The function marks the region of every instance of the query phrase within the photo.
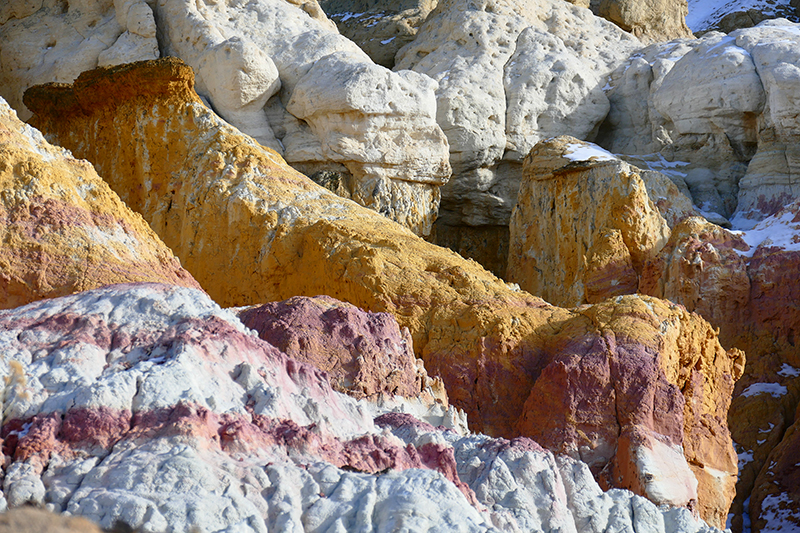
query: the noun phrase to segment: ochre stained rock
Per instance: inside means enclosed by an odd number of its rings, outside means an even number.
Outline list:
[[[280,157],[232,129],[205,108],[192,91],[192,71],[177,60],[169,59],[85,73],[72,86],[40,87],[27,92],[26,103],[35,113],[35,124],[81,157],[86,157],[171,246],[212,297],[225,306],[259,304],[300,295],[329,295],[370,311],[390,312],[412,335],[415,350],[431,374],[443,378],[451,402],[467,411],[472,429],[500,436],[515,436],[537,380],[574,338],[600,343],[626,322],[592,318],[618,308],[615,302],[577,312],[560,309],[504,283],[474,262],[428,243],[380,215],[334,195],[288,167]],[[712,329],[700,318],[652,299],[635,299],[619,307],[619,315],[648,325],[630,330],[631,354],[641,354],[643,368],[665,368],[664,386],[692,377],[688,398],[672,389],[670,413],[679,429],[655,427],[648,436],[668,447],[684,444],[685,458],[672,453],[675,462],[692,468],[699,479],[697,498],[701,514],[719,523],[732,496],[728,488],[703,480],[706,463],[723,472],[723,481],[732,474],[722,459],[733,454],[724,419],[713,418],[727,404],[725,395],[740,371],[742,354],[722,350]],[[575,422],[567,415],[575,406],[555,402],[553,415]],[[650,403],[642,406],[643,417],[658,417],[665,406]],[[642,460],[637,461],[626,480],[643,478]],[[648,450],[649,443],[634,439],[627,449]],[[628,485],[647,494],[647,487],[629,480]],[[680,315],[680,326],[670,326],[673,314]]]
[[[578,317],[562,323],[548,345],[549,359],[541,361],[541,369],[517,425],[519,432],[554,450],[580,456],[606,486],[620,486],[648,496],[652,501],[674,505],[696,498],[701,516],[713,524],[724,524],[736,480],[737,459],[730,442],[726,418],[734,382],[743,372],[744,354],[738,350],[726,354],[718,345],[714,329],[681,307],[662,300],[636,296],[621,296],[590,307],[577,308]]]
[[[635,292],[642,269],[665,246],[670,235],[670,227],[678,221],[697,212],[669,178],[659,173],[641,170],[590,144],[567,136],[540,141],[525,159],[518,200],[511,218],[509,256],[506,279],[556,305],[571,306],[599,301],[606,297]]]
[[[199,288],[197,283],[138,214],[132,212],[96,173],[89,162],[77,160],[64,150],[47,143],[39,132],[17,119],[15,112],[0,98],[0,244],[0,308],[11,308],[40,299],[64,295],[113,283],[137,281],[155,281]]]
[[[299,296],[283,301],[245,308],[237,314],[246,326],[257,331],[260,337],[294,359],[310,364],[328,373],[333,389],[358,398],[376,399],[381,394],[398,395],[409,398],[421,398],[426,404],[438,400],[447,406],[447,398],[442,380],[429,378],[421,361],[414,356],[412,339],[407,328],[401,329],[391,314],[365,312],[350,304],[325,296],[313,298]]]

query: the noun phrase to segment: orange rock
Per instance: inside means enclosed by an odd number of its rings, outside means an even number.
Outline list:
[[[18,120],[14,112],[0,99],[0,235],[0,308],[13,308],[39,299],[60,296],[114,283],[141,281],[161,282],[199,288],[197,282],[181,267],[179,262],[138,214],[133,213],[95,172],[89,163],[75,159],[67,152],[46,142],[39,132]]]
[[[650,298],[630,298],[574,311],[560,309],[504,283],[474,262],[428,243],[380,215],[334,195],[290,168],[276,155],[226,125],[202,105],[192,91],[192,71],[173,58],[84,73],[73,86],[39,87],[27,92],[26,105],[35,112],[34,123],[82,157],[90,159],[116,190],[150,222],[214,299],[224,305],[250,305],[302,295],[328,295],[371,311],[387,311],[411,332],[416,353],[423,358],[428,372],[443,378],[451,403],[466,410],[473,429],[508,438],[528,430],[535,418],[524,411],[549,402],[548,418],[564,420],[565,431],[579,434],[573,412],[598,412],[610,420],[619,418],[616,410],[578,409],[567,394],[537,399],[535,386],[558,362],[575,338],[597,346],[619,334],[633,368],[653,369],[645,382],[665,387],[671,402],[634,404],[653,395],[628,394],[631,404],[624,412],[637,414],[626,426],[648,429],[648,438],[684,446],[687,454],[674,460],[691,466],[697,477],[707,464],[727,472],[724,459],[733,453],[723,418],[714,418],[725,403],[741,363],[741,353],[722,350],[712,329],[697,316]],[[716,501],[729,498],[729,488],[701,482],[697,500],[702,514],[715,521],[722,511]],[[657,445],[636,441],[633,453],[643,453]],[[670,424],[637,422],[659,418],[668,408]],[[573,396],[586,393],[577,382],[570,385]],[[677,384],[687,384],[691,402],[684,397]],[[632,473],[644,480],[639,459]],[[703,433],[703,426],[713,429],[714,435]],[[601,350],[598,357],[614,360]]]

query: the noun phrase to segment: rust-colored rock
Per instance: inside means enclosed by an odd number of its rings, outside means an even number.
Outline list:
[[[38,88],[29,92],[25,102],[35,113],[35,123],[75,153],[94,162],[109,182],[145,217],[213,297],[225,306],[258,304],[294,296],[327,294],[373,312],[389,312],[411,333],[416,353],[423,358],[429,373],[442,377],[452,403],[466,410],[473,429],[501,436],[515,436],[526,423],[519,422],[544,369],[560,357],[573,338],[600,343],[618,329],[629,339],[634,360],[641,353],[646,368],[665,368],[665,383],[682,383],[685,375],[693,378],[689,393],[702,394],[704,401],[676,399],[670,410],[682,431],[655,427],[648,438],[670,443],[683,442],[687,456],[675,459],[685,465],[696,460],[695,477],[713,457],[728,457],[733,453],[724,420],[713,419],[717,409],[726,405],[725,391],[738,375],[742,354],[722,350],[712,329],[700,318],[655,300],[638,298],[575,311],[563,310],[508,285],[473,262],[426,242],[380,215],[336,196],[290,168],[277,155],[223,124],[193,95],[191,70],[174,59],[84,73],[71,88]],[[716,502],[730,495],[716,486],[709,492],[701,479],[697,502],[703,516],[716,521],[723,511]],[[554,402],[552,416],[568,418],[575,406]],[[637,451],[650,445],[632,435],[630,441]],[[653,417],[662,404],[649,404],[641,408]],[[624,329],[640,318],[648,326]]]
[[[539,142],[526,158],[517,203],[511,219],[508,268],[506,279],[556,305],[571,306],[599,301],[606,297],[636,292],[639,276],[645,264],[657,255],[667,242],[671,226],[681,219],[696,213],[690,202],[667,177],[656,172],[640,170],[593,145],[568,136],[563,136]]]
[[[113,283],[136,281],[154,281],[199,288],[197,283],[137,213],[132,212],[96,173],[89,163],[75,159],[67,152],[46,142],[39,132],[20,121],[4,101],[0,100],[0,233],[0,308],[11,308],[44,298],[56,297]]]
[[[581,317],[565,322],[550,346],[551,359],[542,362],[543,367],[533,387],[516,428],[548,448],[579,456],[607,486],[620,486],[645,495],[657,503],[682,504],[695,498],[701,515],[712,524],[724,524],[736,480],[737,465],[725,419],[735,379],[740,376],[744,366],[744,354],[737,351],[726,356],[710,326],[682,308],[666,301],[627,295],[577,310]]]
[[[311,298],[298,296],[286,300],[243,309],[237,314],[244,324],[257,331],[260,337],[294,359],[310,364],[327,372],[334,389],[358,398],[377,399],[381,394],[398,395],[409,398],[419,398],[428,403],[438,400],[447,406],[447,397],[441,380],[429,378],[421,361],[414,356],[412,340],[407,328],[400,329],[394,317],[386,313],[365,312],[350,304],[325,296]]]

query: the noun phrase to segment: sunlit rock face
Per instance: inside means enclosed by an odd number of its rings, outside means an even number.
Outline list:
[[[685,508],[659,508],[644,498],[622,490],[602,491],[583,462],[550,453],[529,439],[503,440],[439,429],[404,413],[382,413],[373,419],[366,403],[334,391],[323,373],[284,354],[243,326],[231,312],[221,309],[199,290],[156,284],[115,285],[0,312],[1,374],[6,378],[3,393],[3,451],[7,459],[1,503],[13,508],[30,503],[90,519],[106,529],[118,525],[155,531],[206,529],[229,532],[286,530],[311,531],[325,526],[344,530],[449,529],[474,532],[524,531],[558,528],[564,531],[711,531]],[[21,514],[16,512],[2,517],[0,528]],[[68,526],[82,525],[74,517]]]
[[[576,338],[601,347],[606,330],[627,339],[636,365],[659,370],[648,377],[666,388],[671,419],[681,428],[700,428],[709,413],[693,408],[680,391],[683,376],[699,372],[711,382],[729,385],[708,388],[698,376],[693,391],[703,390],[723,410],[741,364],[741,353],[723,351],[706,322],[657,301],[635,299],[583,312],[567,311],[505,284],[474,263],[428,243],[381,216],[330,193],[288,168],[278,157],[222,123],[196,100],[185,68],[173,60],[87,74],[72,87],[41,87],[29,93],[30,105],[37,110],[36,124],[99,166],[114,186],[129,193],[130,200],[174,247],[212,296],[227,305],[251,304],[302,295],[328,294],[370,311],[386,311],[411,332],[415,353],[423,359],[428,373],[441,377],[453,405],[465,410],[473,428],[497,436],[513,437],[542,429],[531,414],[537,407],[535,388],[542,377],[561,367],[565,344]],[[716,422],[713,438],[643,425],[603,406],[591,406],[633,432],[627,441],[548,441],[550,446],[580,457],[582,453],[598,460],[597,475],[620,449],[618,481],[608,485],[628,487],[659,502],[694,507],[715,521],[716,498],[728,498],[724,483],[708,492],[694,458],[733,453],[723,420]],[[131,95],[114,101],[100,113],[84,103],[103,88]],[[672,497],[658,488],[665,480],[658,465],[683,465],[674,486],[684,487]],[[564,421],[580,420],[584,412],[565,397],[555,402]],[[667,462],[651,461],[654,439],[666,444]],[[163,110],[156,123],[142,108]],[[124,128],[105,126],[121,119],[130,125]],[[675,328],[661,332],[663,323],[674,323]],[[644,406],[645,419],[657,408]],[[158,151],[168,138],[169,151]],[[593,356],[576,350],[575,357]],[[706,444],[688,446],[698,438]],[[194,238],[184,238],[189,227]]]
[[[139,215],[130,210],[98,175],[89,163],[76,159],[66,150],[48,143],[38,131],[20,121],[12,109],[0,98],[0,221],[0,308],[11,308],[41,299],[64,295],[113,283],[139,281],[156,281],[198,288],[198,284]]]

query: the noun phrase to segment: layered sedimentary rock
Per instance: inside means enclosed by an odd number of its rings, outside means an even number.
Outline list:
[[[655,174],[637,170],[607,153],[572,139],[556,139],[539,144],[526,162],[528,175],[520,190],[520,201],[513,221],[509,279],[564,306],[572,306],[615,295],[643,293],[667,299],[697,313],[718,328],[721,345],[746,351],[748,358],[747,371],[737,384],[729,415],[729,425],[739,453],[739,481],[733,509],[732,527],[741,530],[746,501],[750,498],[751,518],[762,528],[771,515],[756,503],[776,493],[767,473],[776,471],[771,456],[791,447],[791,437],[784,442],[784,433],[793,422],[800,397],[800,358],[793,338],[800,325],[796,302],[799,297],[795,280],[800,255],[800,227],[797,200],[744,232],[725,229],[700,217],[662,175],[662,190],[653,188]],[[787,468],[782,475],[791,480],[793,470]]]
[[[197,71],[198,93],[205,95],[224,118],[263,144],[277,150],[291,163],[309,175],[324,171],[338,173],[349,197],[423,234],[428,234],[439,205],[438,187],[450,178],[447,140],[436,122],[435,82],[412,72],[393,73],[374,62],[352,42],[339,34],[315,2],[298,4],[277,0],[242,3],[193,2],[159,2],[155,7],[164,54],[178,56]]]
[[[599,0],[593,10],[598,15],[616,24],[627,31],[632,33],[644,42],[652,42],[667,41],[673,39],[693,36],[686,24],[685,18],[688,13],[688,8],[686,0],[649,0],[642,2],[631,0]]]
[[[31,113],[22,105],[23,91],[32,85],[49,82],[72,82],[81,72],[101,66],[120,64],[133,61],[159,58],[154,17],[149,2],[138,0],[63,2],[55,0],[5,0],[0,8],[0,40],[3,44],[3,52],[0,56],[0,93],[25,121]]]
[[[606,330],[631,338],[627,349],[641,354],[641,372],[665,367],[672,416],[683,430],[648,433],[671,450],[684,445],[685,457],[670,456],[698,481],[697,504],[703,515],[718,523],[732,495],[724,482],[729,474],[712,483],[703,477],[713,471],[728,472],[722,459],[733,453],[724,420],[717,419],[715,410],[726,407],[726,393],[739,373],[741,353],[723,351],[709,326],[698,318],[655,301],[635,299],[606,312],[599,309],[571,313],[508,286],[473,262],[427,243],[400,226],[323,189],[285,165],[280,158],[226,125],[204,107],[191,90],[191,73],[174,59],[85,74],[73,87],[42,87],[28,93],[28,105],[36,110],[35,124],[82,156],[87,157],[168,242],[213,298],[225,305],[253,304],[301,295],[327,294],[371,311],[389,312],[411,332],[416,353],[424,359],[428,373],[442,377],[452,403],[466,410],[474,428],[496,435],[515,436],[536,382],[548,367],[561,368],[565,345],[578,337],[602,344]],[[630,460],[622,473],[624,483],[658,500],[657,491],[649,492],[646,473],[661,479],[644,460]],[[691,401],[678,390],[684,376],[692,376],[692,387],[683,387],[694,397],[702,392],[708,403]],[[630,455],[646,454],[653,441],[632,441]],[[593,442],[580,441],[569,453],[591,453]],[[560,406],[567,421],[576,406],[568,401]],[[666,405],[643,404],[650,417]],[[681,504],[691,505],[690,490]],[[661,382],[660,374],[651,376],[652,383]],[[691,479],[682,476],[681,482],[691,487]],[[107,93],[125,96],[108,100]]]
[[[540,0],[532,2],[509,0],[466,3],[442,0],[420,30],[415,41],[398,52],[395,69],[410,69],[431,76],[437,83],[437,121],[448,137],[454,178],[442,189],[443,197],[437,231],[437,242],[465,241],[462,251],[468,251],[471,243],[481,238],[467,235],[473,227],[484,233],[486,229],[507,225],[516,197],[522,159],[539,139],[563,134],[592,139],[609,110],[609,103],[603,91],[606,76],[642,45],[638,40],[587,10],[562,1]],[[500,257],[496,250],[505,246],[507,239],[495,239],[495,249],[485,253]],[[452,231],[464,235],[454,239],[447,236]]]
[[[322,373],[290,358],[248,331],[230,312],[222,310],[199,291],[156,284],[118,285],[0,312],[0,342],[5,349],[0,370],[6,379],[3,391],[3,451],[7,459],[2,500],[11,507],[32,503],[88,518],[107,528],[119,523],[146,531],[207,529],[217,531],[330,530],[425,530],[444,526],[461,531],[515,531],[559,528],[569,531],[710,531],[686,509],[659,509],[652,503],[627,491],[602,492],[584,463],[547,452],[530,439],[502,440],[438,429],[403,413],[384,413],[373,420],[363,403],[333,391]]]
[[[131,211],[96,173],[89,163],[74,159],[67,151],[49,144],[38,131],[18,120],[14,111],[0,98],[0,237],[0,308],[11,308],[40,299],[64,295],[114,283],[134,281],[157,281],[199,288],[197,283],[139,215]]]
[[[260,337],[294,359],[310,364],[328,373],[333,388],[358,398],[376,399],[379,395],[398,395],[408,398],[417,398],[428,404],[436,400],[447,406],[447,395],[441,380],[429,378],[421,362],[414,356],[412,339],[407,328],[400,329],[391,314],[365,312],[352,305],[324,296],[314,298],[294,297],[282,302],[276,302],[244,309],[237,314],[246,326],[257,331]]]
[[[437,0],[406,0],[402,1],[370,0],[321,0],[320,6],[337,26],[341,34],[356,43],[377,64],[390,68],[395,65],[395,56],[399,49],[413,41],[419,28],[437,4]]]

